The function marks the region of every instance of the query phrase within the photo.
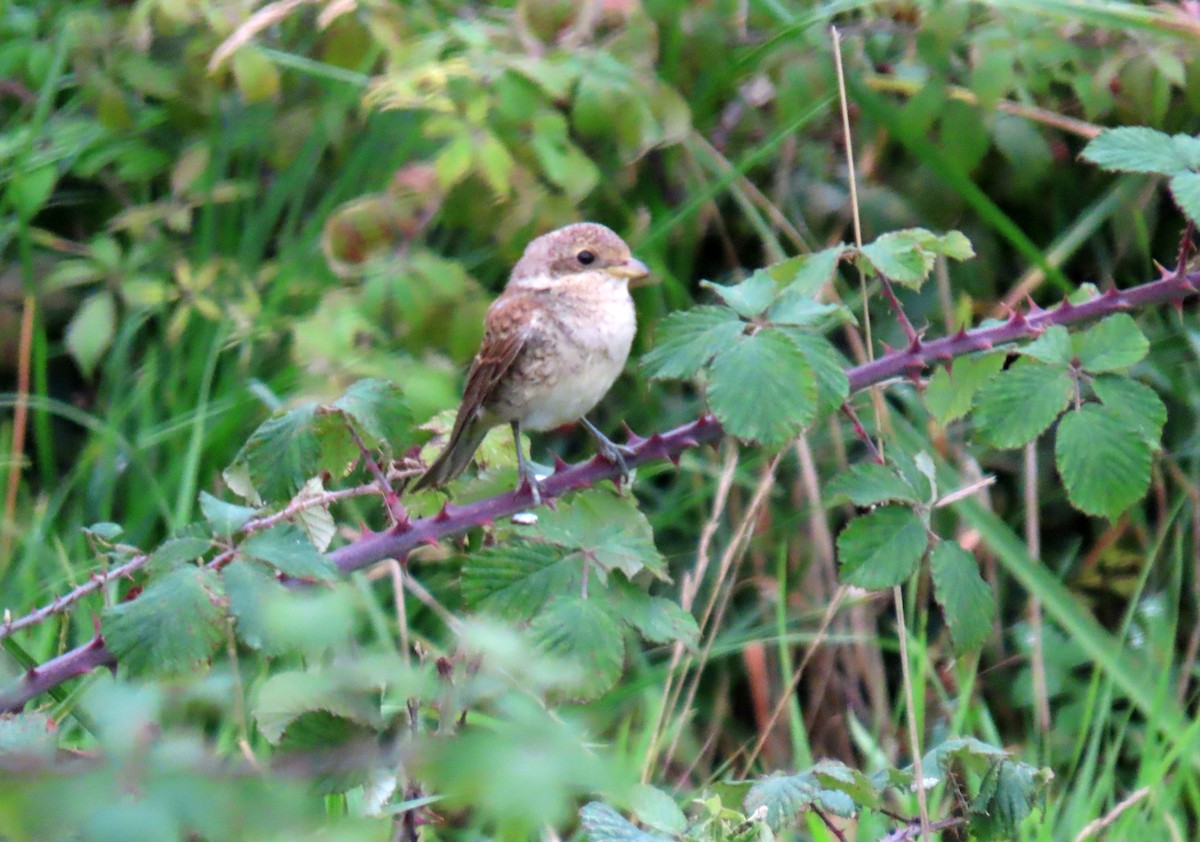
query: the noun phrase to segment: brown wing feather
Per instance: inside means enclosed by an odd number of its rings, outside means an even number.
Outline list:
[[[485,408],[524,347],[530,332],[527,305],[524,296],[510,295],[499,298],[489,309],[485,325],[485,335],[467,376],[463,397],[447,444],[436,460],[414,485],[413,490],[445,484],[460,474],[466,467],[491,425],[484,416]]]

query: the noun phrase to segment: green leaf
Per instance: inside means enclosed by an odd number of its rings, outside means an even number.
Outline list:
[[[785,289],[767,311],[766,320],[772,324],[777,325],[822,327],[830,324],[855,322],[852,314],[843,304],[819,302],[805,294]]]
[[[1186,216],[1194,223],[1200,224],[1200,173],[1191,172],[1174,175],[1170,180],[1169,184],[1171,192],[1177,204]]]
[[[838,264],[848,247],[840,243],[834,246],[810,254],[793,257],[765,268],[766,272],[776,281],[784,286],[784,290],[793,294],[808,297],[814,296],[831,280]]]
[[[58,167],[54,162],[12,172],[9,176],[5,197],[21,219],[31,219],[40,211],[50,197],[59,177]]]
[[[776,773],[755,781],[744,800],[744,810],[749,815],[755,813],[761,806],[766,808],[766,824],[777,831],[794,824],[798,818],[819,796],[820,788],[811,774],[806,772],[801,774]]]
[[[804,355],[816,376],[817,394],[817,413],[822,416],[834,412],[845,402],[849,395],[849,381],[845,371],[848,366],[846,359],[838,349],[821,334],[794,327],[784,327],[779,329]]]
[[[590,802],[580,809],[580,821],[589,842],[670,842],[674,837],[643,831],[622,816],[613,808],[600,802]]]
[[[186,563],[191,562],[208,552],[212,547],[211,539],[192,536],[184,536],[167,540],[152,552],[146,566],[155,572],[165,572]]]
[[[1057,466],[1072,504],[1082,512],[1114,519],[1146,493],[1150,479],[1151,454],[1142,429],[1106,407],[1090,404],[1065,416],[1058,426],[1055,450]]]
[[[578,593],[582,586],[582,573],[585,562],[579,555],[565,553],[558,547],[518,540],[507,544],[485,548],[468,556],[463,568],[461,582],[462,597],[468,608],[493,614],[510,620],[521,621],[532,619],[551,597],[565,593]]]
[[[975,255],[968,240],[960,232],[952,231],[939,236],[925,229],[916,228],[886,233],[862,248],[861,253],[881,275],[910,288],[918,291],[934,267],[938,254],[957,260],[967,259]]]
[[[66,329],[65,338],[66,347],[84,375],[90,378],[97,364],[111,345],[116,330],[116,309],[112,294],[106,290],[88,297],[75,313]]]
[[[981,794],[970,805],[970,829],[973,836],[984,839],[1012,839],[1020,836],[1020,826],[1031,813],[1038,800],[1040,792],[1054,776],[1048,768],[1040,769],[1029,764],[1005,759],[995,765],[981,784]]]
[[[287,589],[276,578],[260,565],[244,561],[236,560],[222,569],[221,574],[229,601],[229,608],[236,621],[235,630],[238,638],[249,647],[271,654],[281,654],[285,648],[274,646],[267,614],[267,606],[272,599],[280,599],[287,595]]]
[[[842,497],[849,499],[855,505],[864,508],[886,502],[900,502],[917,503],[921,502],[912,486],[904,479],[883,465],[873,462],[860,462],[835,477],[827,486],[826,493],[831,503]]]
[[[976,398],[974,422],[980,437],[998,447],[1018,447],[1034,439],[1048,428],[1066,407],[1072,394],[1072,381],[1065,370],[1030,359],[1023,358],[995,376],[982,386]]]
[[[1183,146],[1177,146],[1174,138],[1156,130],[1145,127],[1120,127],[1105,130],[1089,142],[1081,154],[1083,158],[1105,169],[1127,172],[1156,173],[1171,175],[1186,171],[1191,165]]]
[[[817,763],[811,770],[812,777],[826,790],[836,790],[846,794],[859,808],[877,809],[882,803],[882,792],[865,774],[839,761],[826,759]]]
[[[223,501],[205,491],[200,491],[199,500],[201,510],[213,530],[216,534],[228,537],[237,532],[249,520],[256,515],[258,510],[252,507],[243,506]]]
[[[267,679],[259,689],[253,705],[253,713],[260,731],[271,744],[278,744],[291,724],[305,714],[323,711],[367,728],[376,729],[383,726],[378,700],[379,688],[364,676],[354,676],[332,671],[313,670],[308,672],[295,671],[278,673]]]
[[[732,311],[724,307],[702,306],[670,314],[659,323],[655,338],[655,347],[643,357],[642,366],[652,379],[679,378],[690,378],[711,360],[718,350],[733,342],[747,327]]]
[[[411,433],[415,426],[415,420],[400,388],[389,381],[371,378],[360,380],[350,386],[342,396],[331,404],[317,411],[322,414],[333,413],[343,415],[351,421],[368,446],[377,445],[389,445],[392,453],[403,450],[402,445],[411,439]]]
[[[620,496],[605,489],[591,489],[575,495],[552,510],[540,513],[536,524],[517,528],[518,534],[533,537],[567,548],[578,550],[605,570],[620,570],[629,578],[646,569],[660,579],[668,580],[665,561],[655,546],[652,527],[646,517],[638,508],[635,498]]]
[[[1108,374],[1093,378],[1091,385],[1097,396],[1109,410],[1118,416],[1129,426],[1139,429],[1152,449],[1158,449],[1163,427],[1167,420],[1167,409],[1158,395],[1151,387],[1124,375]]]
[[[1099,373],[1127,368],[1144,358],[1149,349],[1149,343],[1130,315],[1119,313],[1106,318],[1082,333],[1076,334],[1072,339],[1074,355],[1079,358],[1082,369],[1091,373]]]
[[[238,470],[238,466],[244,465],[247,479],[256,491],[267,501],[285,501],[290,499],[316,471],[320,448],[314,429],[315,404],[308,404],[269,418],[255,430],[235,458],[227,472]]]
[[[56,741],[58,728],[46,712],[24,712],[0,718],[0,758],[12,759],[14,767],[18,767],[22,760],[37,763],[51,763],[54,759],[57,749]]]
[[[873,590],[889,588],[905,581],[912,575],[925,552],[928,542],[928,535],[924,523],[911,508],[889,504],[850,521],[838,536],[837,544],[842,580],[847,584]]]
[[[741,283],[733,286],[725,286],[706,281],[701,281],[701,286],[713,290],[722,302],[744,318],[752,318],[763,313],[775,298],[778,286],[766,270],[758,270]]]
[[[234,53],[231,64],[235,83],[239,93],[246,103],[257,103],[277,98],[280,90],[280,73],[274,63],[253,43],[240,48]]]
[[[935,598],[941,607],[953,640],[955,651],[960,654],[979,649],[991,632],[996,606],[991,592],[979,573],[977,563],[973,555],[952,540],[941,540],[931,553],[930,565],[935,591]]]
[[[660,789],[646,784],[641,784],[634,788],[630,801],[631,810],[639,822],[657,830],[672,834],[683,834],[687,827],[687,818],[672,796]]]
[[[778,330],[763,329],[751,335],[738,335],[730,344],[718,348],[707,389],[710,407],[728,433],[742,439],[756,441],[767,447],[779,446],[801,432],[815,417],[817,395],[815,375],[805,356],[790,339]]]
[[[970,410],[973,399],[980,388],[1003,367],[1006,355],[1001,351],[961,357],[953,361],[952,365],[936,370],[930,379],[925,394],[927,408],[940,425],[944,426],[966,415]]]
[[[101,629],[108,648],[124,667],[134,672],[153,670],[157,673],[178,673],[194,670],[207,661],[223,637],[224,629],[221,584],[215,572],[187,564],[153,580],[138,597],[111,607],[104,612]]]
[[[586,599],[579,596],[558,596],[531,623],[529,631],[543,653],[560,659],[578,670],[575,680],[567,682],[566,696],[579,701],[594,700],[613,688],[620,677],[625,653],[620,624],[609,612],[599,599]]]
[[[1041,335],[1031,342],[1017,350],[1020,354],[1036,359],[1048,364],[1062,367],[1069,365],[1074,355],[1071,336],[1065,327],[1058,325],[1053,325],[1046,329]]]
[[[700,630],[694,617],[671,599],[651,596],[634,583],[613,578],[609,594],[617,615],[623,621],[639,632],[644,639],[653,643],[667,643],[680,642],[694,651],[700,637]]]
[[[250,536],[237,547],[240,557],[258,560],[272,566],[287,576],[323,580],[333,579],[337,573],[336,567],[327,557],[318,551],[301,529],[291,524],[281,524]]]

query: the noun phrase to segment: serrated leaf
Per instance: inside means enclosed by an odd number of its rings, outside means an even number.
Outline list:
[[[811,773],[817,782],[826,790],[834,789],[846,793],[859,808],[876,809],[882,804],[882,795],[878,787],[862,772],[836,760],[824,759],[811,769]]]
[[[335,577],[337,570],[333,563],[314,546],[302,530],[291,524],[281,524],[250,536],[237,547],[239,556],[257,560],[270,565],[285,575],[297,578],[314,578],[320,580],[329,580]]]
[[[928,542],[928,535],[924,523],[912,509],[889,504],[850,521],[838,536],[837,545],[842,580],[847,584],[873,590],[889,588],[905,581],[912,575],[925,552]]]
[[[408,441],[415,426],[415,420],[401,389],[391,382],[373,378],[360,380],[351,385],[341,397],[318,412],[325,413],[339,413],[350,419],[368,446],[384,444],[390,446],[393,452],[403,449],[402,445]]]
[[[831,503],[842,497],[849,499],[854,505],[864,508],[885,502],[903,502],[916,503],[921,502],[914,489],[906,480],[883,465],[873,462],[861,462],[837,475],[827,486],[826,493]]]
[[[703,306],[670,314],[658,324],[654,348],[642,358],[642,366],[652,379],[677,378],[690,378],[709,362],[717,352],[742,334],[746,326],[733,311],[722,307]]]
[[[778,330],[763,329],[752,335],[740,335],[719,351],[711,367],[711,379],[707,387],[708,404],[728,433],[743,439],[756,441],[767,447],[779,446],[802,431],[815,417],[817,394],[815,374],[807,359],[794,342]]]
[[[57,726],[46,712],[28,711],[0,718],[0,758],[16,761],[12,767],[16,767],[22,759],[32,760],[36,763],[51,763],[56,755]]]
[[[699,640],[700,632],[695,618],[671,599],[651,596],[634,583],[614,578],[610,592],[616,612],[620,619],[638,631],[645,640],[654,643],[665,643],[680,642],[690,649],[694,649]]]
[[[579,596],[560,596],[548,604],[530,623],[530,633],[543,653],[560,659],[580,670],[574,680],[568,683],[564,694],[577,701],[589,701],[597,698],[615,686],[621,674],[625,651],[620,625],[599,599],[585,599]]]
[[[1141,360],[1149,350],[1149,342],[1129,314],[1119,313],[1106,318],[1087,330],[1072,337],[1074,356],[1079,357],[1081,368],[1091,373],[1101,373],[1127,368]]]
[[[1072,394],[1072,382],[1066,370],[1034,360],[1023,358],[993,377],[981,387],[976,397],[974,421],[979,437],[999,447],[1018,447],[1034,439],[1048,428],[1066,407]]]
[[[1041,335],[1031,342],[1018,349],[1019,354],[1036,359],[1048,364],[1062,367],[1069,365],[1074,354],[1071,336],[1065,327],[1058,325],[1054,325],[1047,328]]]
[[[766,321],[774,325],[823,327],[838,323],[851,323],[855,321],[852,313],[842,304],[820,302],[805,294],[785,289],[777,298],[767,311]]]
[[[1014,838],[1020,835],[1020,825],[1031,813],[1037,801],[1040,791],[1053,776],[1049,769],[1039,769],[1029,764],[1008,760],[1004,760],[997,764],[989,775],[986,798],[977,798],[972,801],[970,827],[973,835],[977,835],[981,838]]]
[[[191,536],[184,536],[167,540],[151,553],[147,563],[147,568],[157,572],[165,572],[175,568],[185,563],[193,561],[203,555],[213,546],[210,539]]]
[[[980,388],[1004,366],[1005,354],[1000,352],[962,357],[955,360],[951,366],[937,369],[930,379],[925,394],[926,406],[940,425],[944,426],[966,415],[970,410],[973,399]]]
[[[563,547],[578,550],[605,570],[620,570],[629,578],[646,569],[661,580],[668,580],[665,561],[655,546],[652,527],[633,497],[623,497],[604,489],[591,489],[575,495],[552,510],[540,514],[536,524],[517,528],[517,533],[530,538],[536,537]]]
[[[320,505],[309,505],[296,512],[295,518],[296,524],[319,552],[325,552],[329,547],[336,532],[336,525],[327,503]],[[322,498],[326,493],[322,476],[317,476],[309,479],[293,500],[293,503],[300,503]]]
[[[557,547],[519,540],[507,544],[485,548],[468,556],[463,568],[461,582],[462,597],[468,608],[493,614],[510,620],[525,621],[535,616],[552,596],[581,591],[584,559],[574,553],[566,553]]]
[[[613,808],[600,802],[590,802],[580,809],[580,821],[589,842],[671,842],[673,837],[643,831],[622,816]]]
[[[1195,172],[1179,173],[1171,178],[1169,184],[1171,192],[1177,204],[1186,216],[1194,223],[1200,224],[1200,173]]]
[[[784,287],[784,291],[811,298],[831,280],[838,264],[848,247],[840,243],[834,246],[810,254],[793,257],[767,267],[763,270]]]
[[[253,713],[260,732],[271,743],[278,744],[291,723],[307,713],[323,711],[370,729],[379,729],[383,724],[378,699],[378,688],[367,681],[342,680],[339,673],[330,674],[317,670],[307,672],[294,671],[278,673],[268,678],[258,690],[253,706]]]
[[[639,822],[656,830],[671,834],[681,834],[687,829],[687,818],[671,796],[662,790],[646,784],[642,784],[635,787],[630,799],[630,809]]]
[[[722,301],[727,306],[744,318],[752,318],[764,312],[774,299],[777,291],[776,282],[766,270],[758,270],[741,283],[731,286],[725,286],[706,281],[701,281],[701,286],[712,290]]]
[[[1154,389],[1127,376],[1111,374],[1094,377],[1091,385],[1100,401],[1111,411],[1122,418],[1128,425],[1139,429],[1153,450],[1159,447],[1162,430],[1167,420],[1167,409]]]
[[[766,824],[777,831],[793,824],[801,813],[807,810],[812,803],[819,798],[820,788],[810,773],[792,774],[777,773],[757,780],[746,795],[743,805],[747,815],[753,815],[761,806],[766,808]]]
[[[224,630],[221,583],[213,571],[191,565],[180,567],[152,581],[137,598],[111,607],[104,612],[101,628],[107,646],[125,667],[137,673],[152,669],[158,673],[176,673],[193,670],[207,661],[223,637]]]
[[[222,569],[221,574],[229,601],[230,612],[235,618],[235,630],[238,638],[247,646],[271,654],[279,654],[282,650],[272,644],[266,614],[268,601],[286,596],[287,590],[275,577],[259,565],[244,561],[236,560]]]
[[[290,499],[317,470],[320,448],[314,429],[316,404],[307,404],[268,419],[255,430],[235,458],[225,477],[240,464],[245,465],[245,476],[253,489],[267,501],[285,501]],[[239,495],[244,490],[235,488]]]
[[[1189,160],[1176,145],[1173,138],[1161,132],[1145,127],[1119,127],[1105,130],[1091,140],[1082,152],[1081,157],[1105,169],[1127,172],[1156,173],[1171,175],[1189,169]]]
[[[925,229],[915,228],[883,234],[872,243],[862,246],[861,254],[881,275],[917,291],[932,272],[938,254],[958,261],[975,256],[968,239],[959,232],[953,231],[943,235],[937,235]]]
[[[223,501],[205,491],[200,491],[199,500],[201,511],[215,533],[227,537],[232,535],[236,532],[248,521],[257,514],[258,510],[252,507],[243,506]]]
[[[101,291],[87,298],[76,312],[67,326],[64,339],[67,349],[85,377],[90,378],[94,369],[111,344],[116,331],[116,307],[112,294],[107,291]]]
[[[1089,403],[1064,417],[1058,427],[1055,448],[1057,466],[1072,505],[1084,512],[1113,520],[1146,493],[1150,479],[1151,453],[1142,430],[1109,408]]]
[[[817,414],[821,416],[835,412],[849,397],[849,381],[845,371],[849,365],[841,352],[822,335],[798,328],[785,327],[780,329],[803,354],[814,372],[817,388]]]
[[[941,540],[931,553],[930,566],[935,590],[934,594],[949,627],[956,653],[961,654],[979,649],[990,633],[997,608],[992,593],[980,575],[975,557],[954,541]]]

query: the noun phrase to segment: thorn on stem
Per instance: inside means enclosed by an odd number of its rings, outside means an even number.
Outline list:
[[[561,473],[569,469],[570,465],[562,459],[562,458],[558,453],[554,453],[554,467],[553,474],[556,475]]]
[[[447,500],[432,520],[436,523],[443,523],[450,520],[450,504]]]

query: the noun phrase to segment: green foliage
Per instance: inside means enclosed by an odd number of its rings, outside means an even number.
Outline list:
[[[1045,307],[1146,280],[1154,259],[1174,269],[1179,219],[1142,178],[1112,179],[1076,159],[1077,138],[1110,124],[1083,156],[1122,171],[1158,174],[1190,219],[1200,216],[1200,165],[1192,117],[1200,106],[1200,66],[1188,17],[1165,5],[1000,2],[989,4],[789,4],[574,3],[308,4],[195,4],[150,0],[137,4],[15,3],[0,16],[0,201],[8,212],[0,234],[0,473],[19,482],[0,516],[0,697],[29,678],[26,670],[102,633],[121,663],[0,719],[0,836],[15,839],[385,839],[415,831],[422,839],[565,837],[580,814],[591,838],[775,839],[762,814],[811,799],[847,838],[884,838],[916,810],[903,719],[915,715],[922,734],[966,733],[1013,748],[1014,757],[972,740],[948,741],[925,758],[932,817],[969,820],[972,836],[1072,838],[1146,781],[1152,794],[1114,817],[1113,838],[1166,837],[1196,811],[1195,746],[1178,699],[1188,688],[1192,501],[1193,313],[1131,313],[935,365],[923,390],[898,377],[856,408],[889,461],[874,466],[837,410],[850,398],[845,368],[882,347],[910,345],[877,289],[889,277],[924,340],[1030,298]],[[425,433],[444,432],[491,297],[531,236],[574,219],[599,219],[623,233],[660,283],[634,290],[641,327],[635,346],[652,378],[696,380],[700,388],[621,377],[595,420],[649,434],[713,410],[732,434],[785,451],[759,510],[746,509],[765,455],[755,446],[686,450],[679,471],[642,464],[631,497],[573,491],[531,524],[488,523],[342,581],[323,551],[391,525],[351,427],[416,517],[437,511],[442,494],[405,495]],[[845,574],[873,585],[908,581],[909,629],[892,632],[853,596],[821,623],[834,597],[827,536],[840,528]],[[854,249],[828,25],[842,30],[862,229],[878,239]],[[452,509],[511,485],[512,438],[499,429],[481,447],[481,476],[451,486]],[[1046,432],[1056,447],[1029,484],[1008,452]],[[907,711],[890,644],[907,633],[919,711]],[[1023,562],[1024,499],[1036,499],[1043,558]],[[981,474],[996,477],[982,521],[972,499],[947,502]],[[790,814],[782,834],[836,837],[813,813]],[[533,441],[571,458],[583,437],[556,431]],[[41,605],[50,616],[9,636],[5,622]],[[940,629],[916,572],[927,551]],[[1044,759],[1061,777],[1057,789],[1016,757]],[[760,707],[797,699],[767,732]],[[1025,624],[1031,596],[1044,606],[1040,637]],[[1055,712],[1049,732],[1032,727],[1041,701]],[[14,442],[16,406],[27,408],[24,443]],[[1155,505],[1138,506],[1153,471]],[[1045,664],[1048,700],[1030,673]],[[1079,519],[1067,504],[1114,522]],[[12,393],[27,370],[30,396]]]
[[[889,505],[852,520],[838,537],[837,546],[842,578],[846,583],[869,589],[884,589],[903,583],[912,575],[925,553],[928,542],[927,527],[913,510],[903,506]]]
[[[129,670],[136,672],[178,673],[194,669],[209,659],[222,637],[221,625],[223,593],[219,579],[209,570],[186,564],[158,577],[135,599],[112,607],[105,612],[101,627],[107,645]]]
[[[1171,192],[1180,208],[1194,222],[1200,221],[1200,137],[1182,134],[1170,135],[1147,127],[1123,127],[1104,131],[1090,142],[1083,152],[1083,157],[1106,169],[1128,172],[1168,175]]]

